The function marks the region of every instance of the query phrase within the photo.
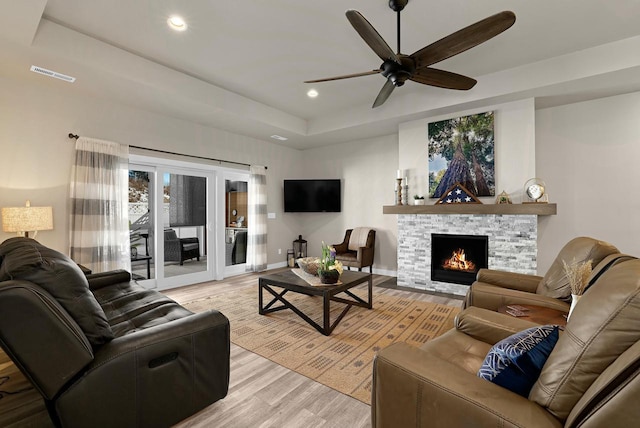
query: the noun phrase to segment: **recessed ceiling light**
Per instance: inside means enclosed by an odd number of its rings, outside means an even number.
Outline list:
[[[170,27],[171,28],[177,31],[183,31],[187,29],[187,25],[183,18],[179,16],[175,15],[174,15],[169,18],[168,18],[167,22]]]
[[[278,135],[275,135],[275,134],[271,136],[271,138],[282,141],[284,141],[289,140],[287,139],[289,138]]]
[[[318,91],[314,89],[310,89],[307,93],[307,96],[311,98],[314,98],[318,96]]]

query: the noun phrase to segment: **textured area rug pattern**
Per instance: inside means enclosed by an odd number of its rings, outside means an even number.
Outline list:
[[[450,306],[374,293],[372,310],[353,306],[341,321],[330,336],[324,336],[290,310],[263,315],[258,314],[258,288],[219,295],[185,304],[190,311],[199,312],[212,308],[220,311],[231,320],[231,341],[235,344],[370,405],[373,357],[378,350],[399,341],[418,346],[452,328],[455,316],[461,309]],[[322,297],[287,293],[284,297],[321,325],[322,323]],[[337,302],[331,302],[331,323],[335,320],[345,305]],[[365,299],[366,290],[357,288],[354,293]],[[265,305],[273,297],[265,292]]]

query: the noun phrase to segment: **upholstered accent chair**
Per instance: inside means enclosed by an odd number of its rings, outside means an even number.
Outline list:
[[[178,261],[180,265],[183,265],[184,261],[195,258],[199,261],[200,259],[200,249],[198,237],[182,238],[178,238],[175,229],[165,229],[164,234],[164,247],[165,261]]]
[[[469,307],[457,316],[454,328],[419,348],[403,343],[397,343],[381,350],[374,359],[372,397],[372,427],[377,428],[416,427],[520,427],[543,428],[547,427],[620,428],[639,425],[640,409],[636,402],[640,394],[640,259],[619,262],[605,271],[583,295],[538,373],[534,374],[528,395],[522,395],[489,380],[479,377],[478,373],[495,343],[536,325],[530,322],[478,307]]]
[[[527,304],[547,307],[568,312],[571,299],[571,292],[568,280],[564,271],[563,261],[570,263],[591,260],[593,271],[590,281],[593,281],[614,263],[633,258],[627,255],[621,254],[615,246],[603,241],[588,237],[577,237],[568,242],[560,251],[544,277],[489,269],[481,269],[477,275],[477,279],[470,287],[465,300],[465,307],[475,306],[496,311],[501,306],[512,304]]]
[[[28,238],[12,238],[0,244],[0,346],[42,396],[55,426],[64,428],[85,427],[170,427],[227,395],[229,381],[230,333],[228,319],[218,311],[212,310],[195,314],[155,290],[149,290],[134,282],[127,271],[112,271],[85,276],[71,259]]]
[[[350,270],[351,267],[356,267],[359,271],[368,266],[371,273],[374,260],[375,242],[375,236],[376,232],[374,229],[363,227],[358,227],[346,230],[345,236],[342,243],[333,245],[336,250],[336,260],[338,260]]]

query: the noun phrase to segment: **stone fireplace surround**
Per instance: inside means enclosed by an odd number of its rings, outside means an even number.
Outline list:
[[[400,286],[463,296],[470,286],[465,285],[441,282],[431,280],[431,233],[471,235],[487,235],[489,239],[489,268],[536,275],[537,261],[537,214],[504,215],[500,214],[398,214],[398,255],[398,273],[397,284]]]

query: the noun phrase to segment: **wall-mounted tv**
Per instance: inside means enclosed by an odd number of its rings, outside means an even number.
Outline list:
[[[341,179],[307,179],[305,180],[284,180],[284,212],[341,212]]]

